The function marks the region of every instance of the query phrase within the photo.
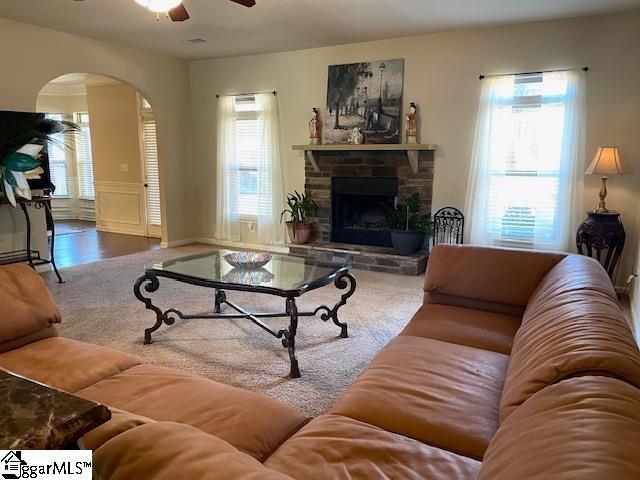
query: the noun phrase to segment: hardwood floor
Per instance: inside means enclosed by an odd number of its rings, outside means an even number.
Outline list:
[[[101,232],[96,231],[95,223],[76,220],[56,221],[55,254],[56,263],[59,269],[96,261],[160,248],[160,239],[129,235]]]

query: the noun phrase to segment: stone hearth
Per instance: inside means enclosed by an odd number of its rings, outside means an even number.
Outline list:
[[[419,275],[425,272],[428,255],[428,252],[424,251],[409,256],[399,255],[389,248],[347,244],[331,242],[315,242],[305,245],[289,245],[289,254],[294,256],[307,258],[321,262],[343,261],[349,263],[352,268],[380,272],[384,272],[405,275]]]
[[[319,208],[317,214],[310,219],[314,226],[314,236],[310,244],[303,246],[290,246],[292,254],[323,261],[330,260],[334,257],[346,259],[355,268],[411,275],[416,275],[424,272],[428,253],[424,251],[412,256],[401,256],[389,248],[331,242],[332,222],[332,178],[339,177],[398,178],[398,196],[406,197],[416,192],[420,194],[423,212],[431,213],[432,193],[434,166],[434,151],[420,151],[418,158],[418,170],[414,173],[408,161],[406,152],[398,151],[345,151],[316,152],[317,170],[309,158],[305,157],[305,192],[317,201]]]

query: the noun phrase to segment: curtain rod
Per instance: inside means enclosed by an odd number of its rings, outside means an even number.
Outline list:
[[[271,90],[273,91],[250,92],[245,93],[229,94],[217,94],[215,98],[219,98],[221,96],[244,96],[260,94],[265,93],[272,93],[273,95],[277,95],[277,91],[275,90]]]
[[[574,70],[578,69],[559,69],[557,70],[540,71],[530,72],[526,72],[506,74],[496,74],[482,75],[484,74],[479,75],[479,81],[487,77],[499,76],[516,75],[528,75],[548,73],[556,72],[560,72]],[[587,66],[581,68],[582,71],[587,72],[590,68]]]

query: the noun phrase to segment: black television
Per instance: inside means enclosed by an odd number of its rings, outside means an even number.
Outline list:
[[[32,127],[38,128],[45,119],[45,114],[41,113],[8,111],[0,111],[0,159],[4,158],[7,153],[15,148],[16,140],[25,138],[24,135]],[[28,180],[31,190],[55,190],[55,186],[51,183],[51,175],[49,165],[49,159],[47,149],[48,146],[46,141],[33,137],[25,141],[24,144],[31,143],[41,145],[44,147],[40,154],[39,160],[44,171],[41,175],[39,179]],[[21,139],[18,143],[22,143]]]

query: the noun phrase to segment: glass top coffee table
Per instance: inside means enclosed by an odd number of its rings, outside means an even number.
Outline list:
[[[171,325],[177,320],[230,318],[247,319],[278,339],[282,339],[283,346],[288,349],[290,361],[290,377],[295,378],[301,377],[295,353],[295,340],[299,317],[311,317],[319,314],[322,321],[332,320],[340,329],[340,337],[344,338],[348,336],[347,324],[340,321],[338,311],[353,294],[356,288],[355,278],[349,273],[349,265],[344,263],[322,263],[287,255],[273,254],[261,259],[269,261],[262,266],[252,268],[232,265],[229,260],[247,253],[219,249],[200,254],[183,257],[145,267],[144,273],[134,284],[134,296],[157,315],[155,324],[144,331],[144,344],[152,343],[151,334],[164,324]],[[151,293],[159,290],[159,277],[171,279],[180,282],[214,289],[214,300],[213,311],[209,314],[186,314],[175,308],[163,310],[153,304],[151,299],[143,296],[141,289]],[[285,312],[259,313],[250,312],[228,300],[226,292],[234,290],[274,295],[285,298]],[[345,291],[333,307],[322,305],[312,311],[298,312],[296,298],[309,291],[331,284]],[[267,318],[278,318],[289,317],[289,328],[275,330],[261,320]],[[229,307],[236,313],[222,313],[224,305]]]

